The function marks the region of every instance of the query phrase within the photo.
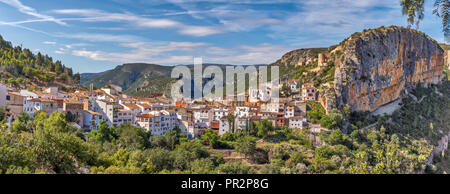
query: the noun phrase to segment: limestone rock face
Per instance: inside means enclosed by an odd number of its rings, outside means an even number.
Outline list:
[[[441,77],[443,69],[445,56],[444,52],[437,43],[425,35],[417,31],[400,27],[391,27],[385,28],[377,29],[362,33],[357,36],[353,36],[346,41],[341,51],[343,54],[340,61],[336,63],[336,68],[334,86],[337,99],[337,107],[342,107],[347,103],[353,111],[374,111],[381,106],[394,101],[400,98],[419,83],[431,84],[437,84],[441,82]]]
[[[450,50],[446,50],[448,51],[445,51],[445,54],[444,65],[447,66],[448,70],[450,70]]]

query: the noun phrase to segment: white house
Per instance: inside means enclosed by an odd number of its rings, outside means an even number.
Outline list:
[[[21,89],[20,94],[27,97],[27,99],[31,99],[40,97],[35,93],[27,90],[22,90]]]
[[[250,119],[246,117],[236,117],[235,120],[235,131],[241,130],[245,130],[248,126],[250,123]]]
[[[235,108],[235,114],[234,112],[235,117],[249,117],[250,113],[250,107],[244,106],[239,106]]]
[[[311,101],[316,100],[316,89],[313,84],[309,83],[302,85],[302,93],[303,101]]]
[[[294,92],[295,93],[300,91],[298,87],[297,87],[299,83],[298,81],[291,81],[289,84],[289,86],[291,90],[291,92]]]
[[[229,113],[229,109],[227,108],[221,107],[219,108],[215,108],[211,109],[212,119],[211,117],[210,121],[217,121],[221,119],[222,117],[226,117]]]
[[[290,118],[295,116],[295,107],[293,106],[287,106],[285,109],[285,118]]]
[[[231,134],[232,130],[231,132],[232,129],[226,117],[224,117],[220,119],[219,133],[219,137],[220,136],[224,134],[230,132]]]
[[[193,119],[194,123],[209,123],[210,119],[209,120],[210,116],[209,111],[211,111],[207,108],[200,108],[198,109],[192,109]]]
[[[289,128],[294,129],[303,129],[303,124],[307,122],[307,119],[304,117],[298,116],[300,117],[292,117],[288,118]]]

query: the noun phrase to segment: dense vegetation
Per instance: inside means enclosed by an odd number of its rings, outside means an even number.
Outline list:
[[[15,86],[24,85],[34,83],[51,83],[55,81],[63,83],[78,83],[80,80],[80,74],[73,74],[72,69],[64,66],[60,61],[55,61],[50,57],[46,55],[42,55],[41,53],[34,54],[28,49],[18,46],[14,47],[11,42],[5,41],[0,35],[0,82],[9,84]]]
[[[33,121],[24,112],[9,127],[5,124],[1,124],[0,137],[0,173],[180,173],[228,173],[232,174],[259,173],[414,173],[422,172],[435,173],[447,172],[448,160],[447,151],[435,156],[435,164],[425,165],[430,156],[433,146],[442,135],[449,132],[450,100],[450,86],[448,82],[442,85],[427,88],[419,87],[412,93],[417,99],[410,97],[403,101],[404,106],[391,116],[372,116],[366,113],[352,113],[350,119],[346,119],[347,115],[346,111],[333,110],[329,115],[322,115],[318,122],[331,128],[340,129],[348,120],[351,126],[348,135],[336,129],[330,133],[319,133],[319,143],[308,129],[294,130],[284,127],[276,130],[268,120],[250,124],[245,130],[233,134],[228,133],[220,137],[210,129],[198,140],[190,140],[177,129],[162,135],[152,135],[140,128],[128,125],[122,125],[118,127],[110,127],[104,122],[100,123],[99,130],[84,134],[68,124],[66,116],[60,113],[48,114],[44,112],[37,113]],[[321,112],[316,105],[311,103],[308,110]],[[3,109],[0,113],[0,120],[4,123],[6,116]],[[317,147],[311,145],[321,145],[321,141],[327,144]],[[223,149],[232,151],[226,155]],[[369,125],[373,127],[363,128]]]

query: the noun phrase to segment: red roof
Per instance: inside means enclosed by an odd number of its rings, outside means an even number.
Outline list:
[[[144,114],[140,115],[136,116],[136,117],[143,118],[152,118],[155,116],[148,114]]]

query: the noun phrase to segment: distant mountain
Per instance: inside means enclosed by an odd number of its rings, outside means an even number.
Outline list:
[[[104,74],[105,73],[107,72],[101,72],[99,73],[82,73],[81,76],[80,75],[82,81],[80,82],[83,82],[83,80],[87,80],[86,81],[93,78],[97,77]]]
[[[101,73],[93,74],[82,74],[82,85],[88,87],[92,83],[95,87],[99,88],[109,84],[113,84],[122,87],[125,93],[132,94],[139,94],[143,95],[141,91],[148,89],[146,88],[153,89],[143,93],[152,93],[160,91],[165,88],[166,82],[170,80],[166,78],[170,78],[170,74],[173,67],[168,66],[164,66],[152,64],[136,63],[131,63],[129,64],[124,64],[116,67],[116,68]],[[162,81],[165,83],[158,83]]]
[[[177,66],[165,66],[153,64],[137,63],[131,63],[118,66],[114,69],[99,73],[86,73],[81,75],[81,85],[88,87],[91,83],[98,88],[110,84],[121,86],[126,94],[141,96],[147,96],[153,93],[162,93],[168,95],[169,97],[171,86],[176,80],[171,78],[172,69]],[[232,65],[220,64],[203,64],[204,69],[205,68],[212,65],[218,66],[225,71],[226,66],[230,66]],[[193,73],[193,65],[186,65]],[[263,65],[255,65],[259,67]]]

